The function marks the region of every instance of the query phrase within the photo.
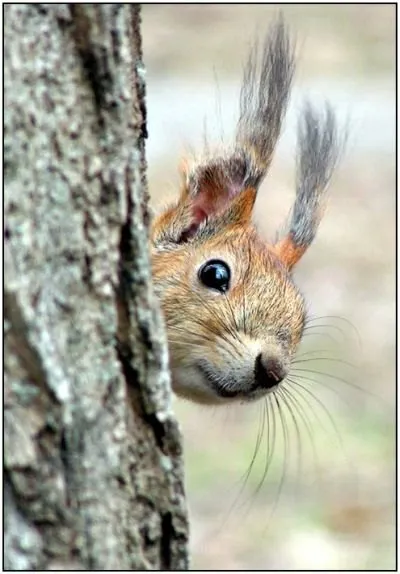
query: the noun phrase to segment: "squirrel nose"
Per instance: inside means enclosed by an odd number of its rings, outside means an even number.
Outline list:
[[[277,358],[264,356],[260,353],[255,360],[255,380],[259,386],[268,389],[273,388],[284,379],[287,374],[281,362]]]

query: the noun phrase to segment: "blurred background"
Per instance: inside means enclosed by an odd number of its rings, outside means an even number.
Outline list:
[[[285,5],[281,9],[296,38],[298,66],[293,97],[274,164],[258,195],[255,217],[265,237],[272,237],[285,220],[294,195],[295,140],[296,120],[302,100],[307,96],[316,102],[330,99],[342,124],[350,127],[346,154],[332,185],[330,204],[316,241],[297,268],[295,278],[307,299],[313,320],[304,338],[295,378],[304,388],[293,386],[291,409],[282,405],[282,419],[275,408],[275,424],[270,410],[268,424],[261,404],[206,408],[175,400],[175,408],[185,436],[186,480],[191,519],[192,568],[205,569],[393,569],[395,565],[395,115],[395,5]],[[229,142],[235,126],[242,67],[253,39],[262,38],[278,8],[268,5],[146,5],[142,7],[144,56],[147,76],[149,190],[156,208],[179,191],[178,161],[192,149],[201,149],[205,128],[211,143]],[[265,470],[274,444],[274,452],[265,477]]]

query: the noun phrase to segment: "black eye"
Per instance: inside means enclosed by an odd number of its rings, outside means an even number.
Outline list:
[[[198,274],[200,280],[206,287],[215,289],[221,292],[225,292],[229,289],[230,275],[230,270],[227,264],[220,260],[210,260],[201,267]]]

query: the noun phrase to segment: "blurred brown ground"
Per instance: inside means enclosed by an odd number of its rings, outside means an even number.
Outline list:
[[[284,220],[293,197],[294,156],[293,134],[299,102],[306,93],[319,100],[325,96],[337,109],[340,120],[349,122],[350,140],[344,160],[332,186],[330,206],[315,243],[296,271],[296,279],[309,301],[311,314],[322,317],[314,335],[305,339],[305,351],[321,350],[306,367],[328,375],[311,375],[306,387],[325,404],[331,419],[316,401],[307,407],[308,393],[298,398],[304,418],[297,413],[302,439],[299,447],[289,413],[285,414],[291,437],[286,455],[280,427],[273,464],[258,493],[254,494],[263,472],[267,449],[267,429],[247,485],[241,491],[241,480],[251,461],[260,419],[260,405],[208,409],[176,400],[176,408],[185,436],[188,499],[191,511],[193,568],[216,569],[393,569],[395,564],[395,424],[395,7],[386,5],[294,5],[281,8],[297,39],[299,61],[294,102],[274,165],[258,196],[256,218],[268,238]],[[216,140],[232,131],[242,64],[255,34],[261,37],[278,8],[265,5],[143,5],[144,62],[147,66],[149,133],[148,151],[150,192],[156,206],[178,191],[177,163],[186,147],[200,145],[205,118]],[[349,360],[353,366],[321,360],[327,347],[335,359]],[[334,378],[349,380],[350,385]]]

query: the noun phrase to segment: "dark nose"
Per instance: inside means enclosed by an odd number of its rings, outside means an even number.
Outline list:
[[[258,385],[263,388],[269,389],[274,387],[285,378],[286,372],[280,360],[272,357],[266,357],[261,354],[259,354],[256,359],[255,364],[255,379]]]

